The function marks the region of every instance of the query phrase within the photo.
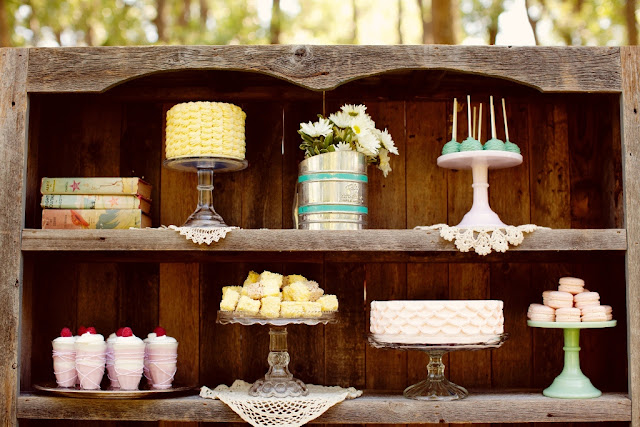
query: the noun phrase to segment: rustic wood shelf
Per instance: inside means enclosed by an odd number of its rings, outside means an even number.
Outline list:
[[[474,392],[465,400],[449,402],[424,402],[405,399],[401,394],[375,391],[367,392],[360,398],[344,402],[332,408],[313,422],[322,423],[401,423],[405,424],[420,423],[467,423],[471,422],[490,423],[624,421],[631,421],[631,402],[626,393],[605,393],[599,398],[584,400],[568,400],[547,398],[537,391],[505,391]],[[91,420],[112,419],[136,421],[149,421],[160,420],[214,422],[243,422],[240,418],[222,402],[193,396],[159,400],[115,400],[73,399],[58,397],[48,397],[31,394],[22,394],[18,400],[18,417],[38,419],[74,419]]]
[[[438,231],[406,230],[318,231],[286,230],[235,230],[220,242],[209,245],[195,245],[174,231],[165,229],[119,230],[51,230],[25,229],[22,233],[22,250],[26,252],[95,251],[125,251],[170,252],[183,251],[194,252],[203,251],[226,252],[399,252],[457,252],[455,245],[440,238]],[[623,251],[627,250],[626,229],[560,229],[556,230],[539,230],[525,236],[523,243],[509,251]]]

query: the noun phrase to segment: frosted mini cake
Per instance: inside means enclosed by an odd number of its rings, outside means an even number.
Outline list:
[[[189,102],[175,105],[167,112],[166,123],[166,159],[207,156],[224,157],[245,160],[245,121],[246,115],[241,108],[232,104],[213,102]]]
[[[406,344],[462,344],[481,343],[496,339],[504,332],[503,302],[498,300],[452,301],[426,300],[428,301],[371,301],[370,330],[376,340],[382,342]]]

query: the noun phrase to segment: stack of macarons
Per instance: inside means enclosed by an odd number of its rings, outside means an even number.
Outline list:
[[[584,288],[584,280],[572,277],[562,277],[559,281],[558,291],[547,291],[543,292],[543,304],[531,304],[528,310],[527,317],[531,320],[549,322],[584,322],[605,321],[612,320],[612,307],[607,305],[600,305],[600,295],[596,292],[591,292]]]

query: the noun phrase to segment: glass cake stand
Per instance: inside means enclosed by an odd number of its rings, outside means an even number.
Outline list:
[[[428,378],[406,388],[403,393],[404,397],[415,400],[446,401],[465,399],[468,395],[468,391],[463,387],[450,382],[444,375],[445,366],[441,359],[446,353],[454,351],[468,351],[499,348],[508,338],[508,333],[504,333],[487,342],[466,344],[415,344],[393,343],[378,341],[373,333],[369,335],[369,342],[373,347],[384,349],[417,350],[423,351],[429,355],[429,362],[427,366]]]
[[[182,226],[187,227],[213,228],[224,227],[229,227],[215,210],[213,204],[213,177],[214,173],[229,172],[242,170],[248,167],[248,162],[242,159],[219,157],[183,157],[181,158],[168,159],[163,162],[165,167],[180,171],[188,171],[192,172],[196,171],[198,175],[198,182],[197,186],[198,194],[198,204],[195,210]]]
[[[290,358],[287,345],[287,333],[286,326],[292,324],[302,324],[314,326],[320,324],[337,323],[337,312],[323,313],[321,317],[305,318],[268,318],[256,316],[246,316],[231,312],[218,311],[217,322],[221,324],[262,325],[269,325],[270,347],[268,358],[269,369],[263,378],[256,381],[249,390],[250,396],[283,398],[288,397],[307,396],[308,392],[307,386],[300,380],[293,377],[288,368]]]
[[[580,329],[604,328],[616,326],[617,320],[594,322],[545,322],[528,320],[527,324],[531,327],[563,329],[564,333],[564,366],[562,371],[554,380],[550,386],[543,391],[544,396],[555,398],[578,399],[595,398],[601,396],[602,392],[593,386],[590,380],[582,372],[580,367],[579,352],[580,352],[579,341]]]
[[[519,165],[524,161],[521,154],[503,151],[486,150],[488,151],[471,151],[459,152],[442,155],[437,158],[437,165],[443,168],[461,170],[472,170],[473,182],[473,202],[471,210],[466,213],[458,227],[484,226],[504,227],[505,225],[494,211],[489,207],[488,190],[488,170],[508,168]]]

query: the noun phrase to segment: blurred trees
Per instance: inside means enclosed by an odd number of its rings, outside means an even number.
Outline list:
[[[66,45],[213,44],[295,43],[299,40],[320,43],[357,43],[366,41],[365,29],[374,28],[377,32],[382,24],[389,23],[387,32],[375,40],[385,43],[459,43],[469,37],[494,45],[500,28],[499,23],[504,12],[523,3],[537,42],[544,44],[596,45],[638,43],[638,18],[640,14],[637,0],[394,0],[185,0],[0,0],[0,46]],[[379,21],[372,21],[374,14]]]

